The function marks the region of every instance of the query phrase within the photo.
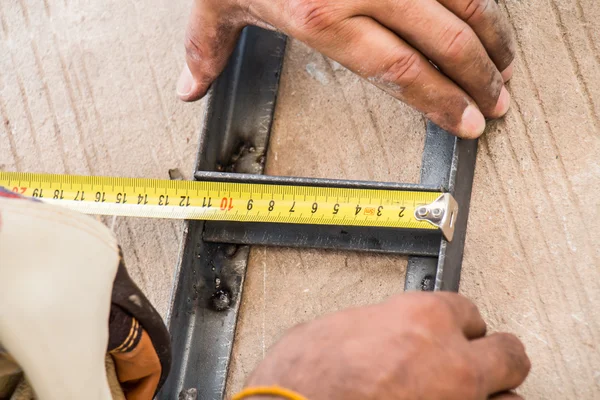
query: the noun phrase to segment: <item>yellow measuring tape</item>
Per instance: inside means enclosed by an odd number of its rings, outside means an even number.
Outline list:
[[[92,214],[157,218],[306,224],[386,227],[416,229],[439,229],[427,220],[419,220],[415,211],[437,201],[443,193],[413,191],[336,188],[266,184],[199,181],[182,181],[147,179],[80,176],[7,172],[0,172],[0,185],[20,194],[37,198],[45,202],[64,206],[84,213]]]

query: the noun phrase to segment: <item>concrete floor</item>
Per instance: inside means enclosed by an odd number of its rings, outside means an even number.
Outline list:
[[[461,291],[478,303],[492,330],[514,331],[525,343],[533,363],[532,373],[521,392],[528,399],[600,399],[600,257],[598,221],[600,216],[600,6],[595,0],[504,0],[501,7],[509,16],[519,42],[517,67],[509,88],[513,98],[512,109],[503,121],[491,123],[480,145],[463,271]],[[152,0],[144,3],[94,0],[42,2],[36,7],[23,0],[2,0],[0,10],[0,170],[168,178],[168,170],[176,167],[191,173],[203,104],[184,105],[176,100],[173,89],[183,60],[181,41],[189,5],[188,1]],[[269,174],[415,182],[418,178],[424,130],[423,117],[294,40],[288,49],[267,167]],[[342,307],[379,301],[403,288],[405,258],[319,251],[257,248],[252,251],[231,368],[229,390],[235,390],[281,333],[293,324]],[[113,224],[124,248],[130,271],[160,311],[165,314],[181,235],[180,223],[120,218]]]

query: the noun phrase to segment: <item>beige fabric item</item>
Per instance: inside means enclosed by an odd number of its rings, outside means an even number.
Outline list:
[[[124,394],[120,383],[117,376],[115,365],[114,361],[110,354],[106,354],[105,360],[105,364],[106,368],[108,381],[112,397],[113,400],[127,400]]]
[[[112,399],[105,368],[105,360],[108,337],[107,324],[110,306],[112,285],[118,265],[118,250],[116,239],[106,227],[92,218],[59,207],[28,201],[0,198],[0,343],[22,368],[40,400],[63,400],[80,399],[99,400]]]

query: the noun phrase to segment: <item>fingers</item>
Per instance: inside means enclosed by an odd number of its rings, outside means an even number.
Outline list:
[[[291,33],[331,58],[335,60],[392,95],[422,112],[431,120],[443,128],[463,138],[475,138],[481,135],[485,127],[485,120],[472,99],[452,81],[442,74],[421,54],[393,33],[370,18],[364,17],[353,17],[329,24],[327,20],[318,22],[318,35],[313,35],[314,29],[305,30],[306,24],[300,23]]]
[[[511,98],[503,82],[511,77],[514,54],[514,43],[509,25],[493,0],[384,0],[377,2],[366,0],[349,0],[345,2],[300,0],[288,4],[258,0],[241,9],[240,2],[222,2],[215,0],[195,0],[186,39],[187,61],[177,87],[179,96],[185,101],[193,101],[203,96],[214,79],[220,74],[233,50],[242,27],[248,23],[277,27],[281,30],[296,37],[329,56],[401,100],[413,106],[443,128],[463,138],[475,138],[481,135],[485,127],[485,117],[496,118],[506,114]]]
[[[448,292],[437,292],[433,293],[423,292],[410,292],[395,296],[390,299],[390,303],[395,307],[408,304],[407,299],[411,298],[410,304],[415,304],[412,308],[417,315],[428,315],[428,317],[436,329],[449,329],[454,332],[445,331],[444,334],[453,333],[458,329],[469,340],[481,338],[485,336],[487,328],[486,324],[474,303],[460,294]]]
[[[506,69],[501,72],[502,77],[505,83],[509,81],[512,77],[514,70],[514,60]]]
[[[242,18],[238,17],[238,12],[230,8],[225,8],[209,0],[195,0],[186,33],[185,41],[186,55],[186,62],[177,84],[177,94],[183,101],[194,101],[204,96],[212,83],[219,75],[225,67],[234,49],[243,25]]]
[[[407,0],[387,0],[376,2],[362,0],[361,12],[373,18],[396,33],[433,62],[441,71],[455,82],[476,102],[484,116],[497,119],[507,112],[510,101],[510,96],[504,86],[504,82],[500,72],[490,58],[482,43],[472,28],[436,0],[411,1]],[[412,21],[408,25],[405,21]]]
[[[497,333],[471,342],[471,348],[474,358],[479,364],[479,368],[482,373],[484,381],[484,386],[488,394],[492,394],[506,391],[514,389],[521,385],[527,376],[531,368],[531,364],[523,345],[515,335],[504,333]]]
[[[501,12],[497,3],[493,0],[474,0],[470,1],[460,0],[437,0],[443,5],[471,27],[487,51],[489,56],[501,73],[505,82],[512,76],[513,68],[513,63],[515,56],[515,41],[507,19]]]
[[[438,292],[435,295],[446,303],[449,307],[454,318],[467,339],[475,339],[483,337],[486,334],[487,326],[475,304],[465,297],[455,293],[443,292]]]

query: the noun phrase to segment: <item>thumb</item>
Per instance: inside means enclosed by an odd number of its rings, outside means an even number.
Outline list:
[[[213,81],[218,77],[225,67],[234,49],[243,26],[242,22],[233,22],[222,7],[209,6],[205,0],[195,0],[185,36],[186,63],[177,83],[176,91],[180,99],[184,101],[196,101],[205,95]]]

